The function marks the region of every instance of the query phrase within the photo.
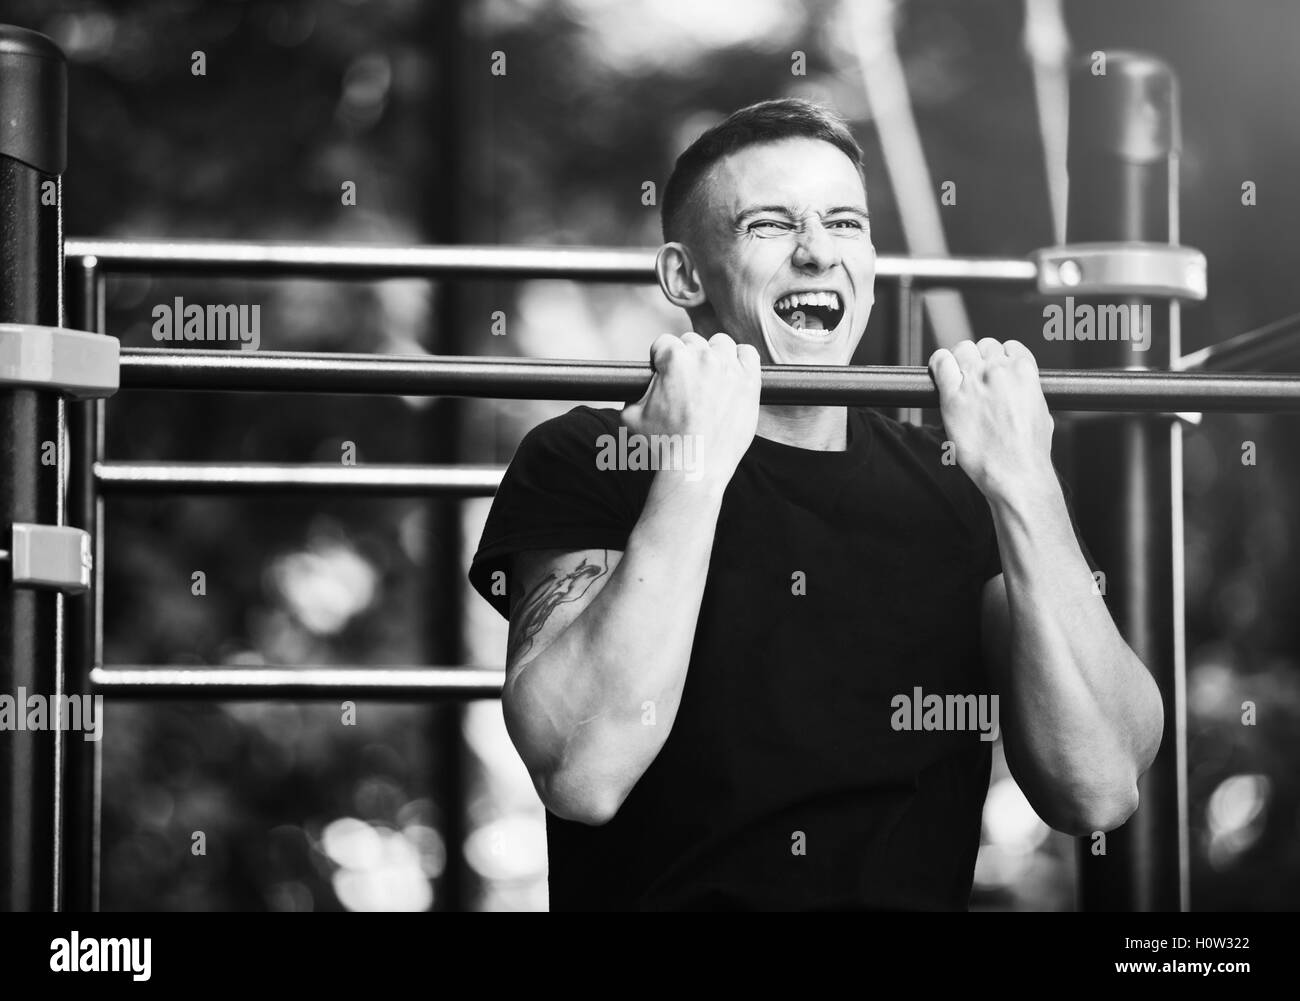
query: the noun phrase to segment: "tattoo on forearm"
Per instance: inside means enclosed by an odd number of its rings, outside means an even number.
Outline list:
[[[604,549],[599,563],[589,562],[584,554],[579,566],[569,572],[555,570],[535,586],[521,602],[515,613],[519,624],[511,641],[507,657],[511,661],[527,653],[532,647],[534,638],[540,631],[556,608],[560,605],[578,600],[587,592],[593,582],[608,573],[608,551]]]

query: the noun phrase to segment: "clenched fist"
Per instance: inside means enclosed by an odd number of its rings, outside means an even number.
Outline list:
[[[727,333],[715,333],[708,341],[693,331],[678,337],[668,334],[661,335],[651,347],[651,365],[654,374],[642,399],[625,407],[621,417],[631,432],[644,435],[693,435],[700,477],[725,486],[756,434],[762,371],[757,350],[749,344],[738,345]]]
[[[936,350],[929,360],[929,369],[938,389],[943,425],[954,446],[956,461],[989,501],[1005,499],[1022,487],[1055,480],[1050,451],[1054,423],[1039,385],[1038,368],[1033,355],[1021,342],[983,338],[977,344],[964,340],[951,349]]]

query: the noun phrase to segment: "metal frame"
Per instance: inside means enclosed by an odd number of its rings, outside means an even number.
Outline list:
[[[237,494],[319,492],[374,495],[491,496],[500,482],[500,467],[166,463],[108,461],[105,452],[105,402],[73,403],[69,496],[73,523],[91,530],[94,548],[93,589],[70,607],[68,690],[114,698],[365,698],[433,701],[499,697],[503,674],[487,670],[410,667],[199,668],[175,666],[103,665],[103,596],[106,498],[149,493]],[[105,334],[107,281],[110,275],[188,273],[234,277],[327,277],[353,279],[436,277],[654,281],[653,251],[586,248],[340,247],[336,245],[72,240],[65,242],[64,264],[76,326]],[[169,352],[152,348],[122,351],[122,388],[394,393],[404,381],[411,395],[432,389],[502,397],[571,399],[634,391],[648,381],[648,367],[622,364],[229,352]],[[922,288],[989,285],[1032,293],[1037,271],[1027,260],[976,258],[935,260],[881,257],[877,281],[893,287],[897,322],[889,356],[901,366],[921,360]],[[65,862],[66,907],[80,911],[99,910],[102,806],[102,742],[69,741],[66,762],[68,808],[58,845]],[[927,399],[932,387],[924,369],[864,370],[839,392],[894,394],[904,403]],[[805,391],[844,372],[768,373],[769,389]],[[919,418],[919,412],[904,408],[898,416]]]
[[[414,701],[498,697],[504,674],[488,669],[415,667],[200,667],[124,665],[103,666],[102,583],[105,497],[163,491],[198,494],[331,493],[383,495],[491,496],[500,480],[503,467],[169,463],[110,461],[104,455],[103,401],[80,404],[71,480],[73,516],[92,529],[96,547],[95,580],[80,641],[71,642],[69,688],[113,698],[328,698],[344,696]],[[536,399],[630,399],[640,394],[650,377],[648,366],[636,363],[126,349],[122,351],[122,389],[457,395]],[[1191,375],[1171,372],[1065,370],[1041,373],[1045,395],[1055,408],[1117,412],[1140,410],[1300,411],[1300,377]],[[768,366],[763,374],[765,400],[897,406],[914,419],[938,401],[926,368],[903,364],[879,367]],[[320,258],[335,276],[381,278],[400,274],[443,275],[452,248],[416,248],[414,256],[397,248],[359,257],[305,245],[221,245],[197,258],[204,273],[300,276],[313,273]],[[892,287],[895,323],[892,355],[902,363],[919,360],[921,346],[921,289],[989,282],[1012,291],[1030,291],[1036,279],[1020,260],[976,259],[941,263],[888,258],[879,280]],[[105,328],[105,284],[109,274],[131,273],[161,259],[165,270],[184,272],[193,244],[132,244],[69,240],[66,264],[81,326],[102,333]],[[76,852],[67,853],[68,902],[97,909],[101,744],[75,741],[69,748],[69,789],[89,815]],[[537,261],[534,248],[498,248],[475,269],[451,271],[472,277],[548,277],[548,267],[523,273]],[[588,279],[654,280],[644,255],[634,273],[626,270],[626,252],[608,251],[615,267],[603,267],[590,249],[576,262]]]

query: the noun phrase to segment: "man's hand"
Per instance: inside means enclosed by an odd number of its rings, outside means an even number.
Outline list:
[[[651,347],[652,379],[643,398],[625,407],[621,415],[630,432],[646,435],[695,435],[694,448],[704,480],[720,486],[727,484],[756,433],[761,385],[761,370],[758,352],[752,345],[738,345],[727,333],[715,333],[708,341],[693,331],[678,337],[668,334],[661,335]]]
[[[1056,483],[1050,454],[1054,424],[1039,384],[1037,363],[1028,349],[1018,341],[983,338],[977,344],[963,340],[951,350],[939,349],[930,357],[929,368],[939,392],[943,424],[955,450],[955,459],[988,500],[1005,499],[1020,486],[1045,482]]]

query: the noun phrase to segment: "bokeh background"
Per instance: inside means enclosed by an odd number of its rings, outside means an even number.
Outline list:
[[[0,0],[0,20],[49,33],[71,59],[70,159],[65,179],[65,231],[72,236],[313,240],[337,242],[653,246],[659,242],[657,206],[643,202],[644,182],[663,188],[675,156],[701,131],[740,105],[795,94],[830,103],[848,118],[866,151],[875,244],[881,253],[911,253],[875,123],[882,95],[867,93],[864,60],[896,54],[931,182],[955,181],[959,199],[939,213],[951,254],[1018,256],[1056,240],[1050,165],[1062,123],[1041,70],[1070,54],[1117,47],[1155,52],[1174,66],[1183,86],[1182,237],[1210,259],[1210,300],[1183,312],[1184,350],[1193,350],[1300,310],[1295,280],[1297,191],[1300,6],[1283,0],[1046,0],[437,0]],[[104,749],[104,910],[541,910],[546,907],[543,811],[506,736],[497,702],[453,706],[361,703],[350,727],[334,703],[109,704]],[[106,664],[501,664],[505,627],[463,581],[486,501],[176,498],[113,500],[107,518]],[[1193,907],[1197,909],[1294,909],[1300,899],[1300,524],[1300,454],[1297,418],[1214,415],[1187,433],[1185,486]],[[261,304],[263,349],[641,359],[655,336],[685,324],[652,287],[546,282],[200,281],[118,278],[109,284],[108,329],[126,345],[149,346],[152,305],[172,301]],[[108,457],[122,459],[335,462],[350,441],[360,462],[507,461],[523,432],[567,404],[128,392],[108,402]],[[973,906],[980,909],[1071,909],[1074,905],[1073,843],[1036,819],[999,757],[988,800]],[[975,334],[1036,340],[1041,308],[1003,293],[969,293],[962,300]],[[880,27],[864,35],[848,29],[849,5],[868,9]],[[883,321],[875,317],[859,361],[880,358]],[[1258,703],[1259,725],[1242,726],[1240,704]],[[1239,462],[1243,440],[1257,442],[1257,466]],[[340,204],[344,180],[357,183],[357,205]],[[1243,181],[1257,184],[1258,205],[1242,205]],[[507,336],[491,335],[496,310],[507,316]],[[195,570],[207,574],[206,595],[190,592]],[[206,76],[191,74],[193,52],[206,54]],[[205,833],[206,855],[191,853],[195,831]],[[792,73],[792,53],[805,53],[806,73]]]

